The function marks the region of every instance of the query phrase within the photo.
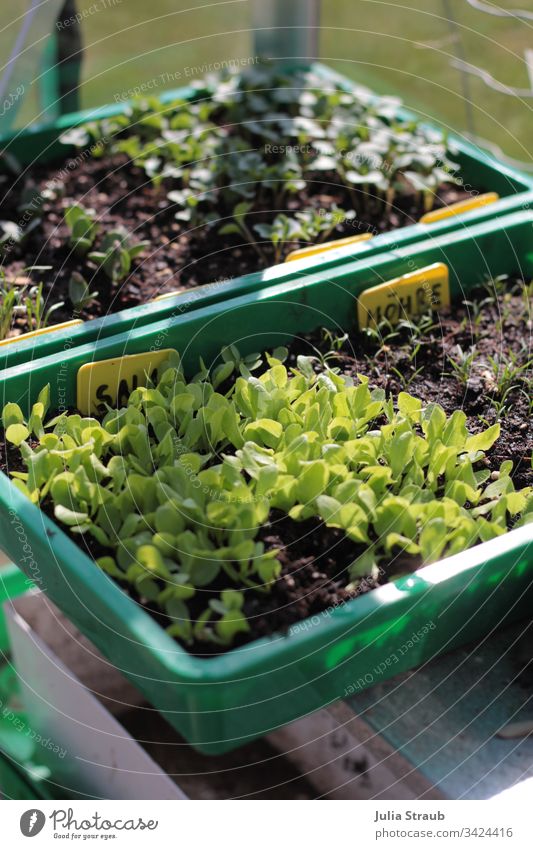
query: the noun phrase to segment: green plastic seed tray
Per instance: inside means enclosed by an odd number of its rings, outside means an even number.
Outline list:
[[[225,282],[209,284],[162,301],[155,301],[87,322],[79,326],[0,346],[0,369],[65,351],[75,346],[134,330],[152,322],[170,318],[242,295],[260,291],[267,287],[292,282],[316,270],[328,270],[357,258],[369,259],[385,251],[398,250],[428,238],[437,238],[448,232],[469,227],[476,223],[520,209],[527,210],[533,200],[533,177],[501,163],[474,145],[456,136],[449,136],[454,148],[454,159],[458,162],[466,190],[477,187],[500,194],[500,201],[429,224],[415,223],[349,246],[335,248],[314,256],[278,265]],[[115,103],[96,109],[63,116],[50,126],[30,128],[0,139],[0,149],[12,153],[24,164],[65,160],[73,151],[59,142],[59,136],[69,128],[126,112],[128,103]],[[167,92],[159,99],[166,104],[176,98],[193,99],[210,96],[206,88],[192,87]],[[312,70],[348,89],[355,88],[351,81],[322,65],[312,65]],[[401,110],[401,115],[407,119],[414,116],[408,110]]]
[[[26,576],[18,567],[13,564],[7,564],[4,566],[0,566],[0,662],[3,653],[7,652],[9,646],[3,607],[4,603],[16,598],[28,590],[31,585]]]
[[[2,475],[0,479],[0,533],[11,558],[37,583],[99,649],[193,745],[203,752],[222,753],[342,697],[380,663],[384,678],[420,664],[438,654],[466,642],[531,609],[533,526],[520,528],[398,580],[292,627],[287,633],[264,638],[214,658],[194,658],[169,637],[160,625],[104,574],[55,523],[30,502]],[[367,287],[439,261],[449,265],[452,298],[463,295],[490,275],[519,274],[528,279],[533,275],[533,213],[518,213],[374,257],[372,265],[362,261],[341,265],[333,272],[317,271],[300,280],[274,286],[160,322],[76,348],[64,354],[60,373],[56,357],[48,357],[3,373],[2,402],[16,401],[27,410],[45,383],[51,383],[51,405],[75,406],[77,370],[86,363],[171,346],[182,352],[186,369],[196,372],[200,354],[209,367],[222,346],[235,342],[243,354],[289,342],[291,338],[322,326],[345,330],[354,329],[357,298]],[[14,521],[23,526],[33,553],[33,564],[22,560],[20,544],[12,529]],[[387,667],[386,660],[395,653],[401,660]],[[410,643],[411,649],[399,655],[400,647]]]
[[[30,800],[45,799],[48,797],[43,795],[37,784],[33,783],[28,772],[18,766],[14,760],[5,755],[0,751],[0,800]]]
[[[38,789],[38,784],[33,782],[27,770],[18,763],[26,759],[28,752],[27,741],[3,714],[0,717],[0,799],[30,799],[45,798]],[[31,583],[23,572],[12,563],[0,566],[0,701],[3,706],[9,703],[12,694],[16,685],[14,671],[5,659],[9,649],[8,636],[3,608],[4,604],[20,596],[31,587]]]

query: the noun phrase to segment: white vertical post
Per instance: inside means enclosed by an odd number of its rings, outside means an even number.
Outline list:
[[[318,54],[319,20],[320,0],[252,0],[252,25],[255,29],[254,38],[254,47],[256,55],[266,58],[304,64],[317,58]]]

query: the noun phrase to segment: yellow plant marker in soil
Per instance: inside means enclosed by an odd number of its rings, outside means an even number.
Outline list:
[[[157,382],[157,369],[174,351],[170,349],[159,350],[89,363],[80,368],[77,375],[77,407],[83,415],[105,411],[105,405],[118,406],[125,404],[131,392],[139,386],[146,386],[148,379]]]
[[[393,325],[404,319],[408,319],[431,310],[437,310],[450,304],[449,271],[445,263],[435,263],[420,270],[385,282],[362,292],[357,301],[357,310],[359,327],[377,327],[384,318]]]
[[[8,338],[0,341],[0,347],[2,347],[10,344],[53,332],[57,332],[67,330],[85,323],[80,319],[75,319],[69,321],[25,333],[18,336]]]
[[[495,192],[490,192],[484,194],[478,195],[470,199],[459,201],[458,202],[432,211],[427,213],[420,218],[419,223],[427,224],[431,224],[455,215],[473,210],[493,203],[499,200],[499,194]]]
[[[162,294],[152,299],[152,302],[155,302],[186,294],[188,290],[175,290],[170,292]]]
[[[287,255],[285,262],[288,262],[309,257],[338,248],[345,247],[349,245],[369,240],[373,237],[373,233],[365,233],[336,240],[323,244],[317,245],[313,245],[293,251]]]

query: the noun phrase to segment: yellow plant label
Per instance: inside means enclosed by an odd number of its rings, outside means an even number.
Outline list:
[[[0,341],[0,346],[5,346],[17,342],[22,341],[53,332],[58,332],[70,329],[85,323],[80,319],[76,319],[69,321],[32,331],[26,333],[15,337],[11,337]]]
[[[317,245],[313,245],[293,251],[287,255],[285,262],[288,262],[305,258],[329,251],[336,248],[340,248],[366,241],[372,238],[373,234],[369,233],[364,233],[353,236],[336,240],[323,244]]]
[[[89,363],[80,368],[77,375],[77,406],[80,412],[85,415],[105,410],[105,405],[120,406],[125,404],[131,392],[139,386],[146,386],[148,380],[157,381],[158,369],[171,353],[172,348]]]
[[[186,290],[175,291],[177,290],[160,295],[153,299],[153,302],[164,300],[178,296],[186,294]]]
[[[428,224],[434,223],[441,220],[491,204],[499,200],[499,194],[495,192],[489,192],[437,209],[431,211],[422,216],[419,223]]]
[[[403,319],[408,319],[432,310],[437,310],[450,304],[449,271],[445,263],[436,263],[423,269],[388,281],[368,289],[359,296],[357,306],[359,328],[376,327],[381,321],[386,320],[393,325]]]

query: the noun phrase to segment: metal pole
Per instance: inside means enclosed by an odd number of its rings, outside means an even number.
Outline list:
[[[61,114],[77,111],[79,108],[81,76],[81,66],[83,54],[83,44],[80,23],[77,21],[69,26],[60,30],[57,35],[57,53],[59,100],[59,109]],[[72,20],[76,15],[76,0],[67,0],[60,14],[63,20]]]
[[[288,61],[298,64],[305,64],[316,59],[318,55],[319,22],[320,0],[252,0],[252,25],[255,29],[254,38],[254,47],[256,55],[266,58]]]

